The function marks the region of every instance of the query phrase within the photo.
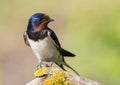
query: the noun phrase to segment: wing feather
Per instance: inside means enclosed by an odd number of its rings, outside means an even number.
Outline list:
[[[30,45],[27,38],[28,37],[26,32],[24,32],[23,36],[25,44],[30,47]]]
[[[52,42],[56,48],[60,51],[61,55],[64,56],[74,57],[75,55],[72,53],[62,48],[61,47],[61,46],[57,37],[55,33],[51,30],[49,30],[48,33],[49,38],[53,41]]]

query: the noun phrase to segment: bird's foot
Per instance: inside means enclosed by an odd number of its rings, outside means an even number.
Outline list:
[[[54,62],[50,62],[42,61],[37,65],[37,70],[43,67],[52,67],[53,63]]]
[[[37,70],[42,67],[39,63],[37,66]]]

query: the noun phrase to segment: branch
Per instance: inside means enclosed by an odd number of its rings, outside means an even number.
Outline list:
[[[41,68],[34,73],[34,75],[37,77],[35,79],[31,81],[27,84],[25,85],[103,85],[95,81],[85,78],[82,77],[77,75],[66,72],[60,69],[59,69],[52,67],[47,68],[49,67],[44,67],[42,68]]]

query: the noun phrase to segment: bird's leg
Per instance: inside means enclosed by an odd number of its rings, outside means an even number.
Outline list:
[[[45,66],[48,67],[52,67],[52,66],[54,62],[52,61],[50,62],[46,62]]]
[[[42,67],[51,67],[52,66],[54,62],[52,60],[51,62],[43,61],[42,63]]]
[[[54,62],[52,61],[50,62],[43,61],[39,62],[39,64],[37,66],[37,71],[39,68],[46,67],[52,67],[52,66]]]
[[[53,61],[50,63],[51,65],[50,64],[51,68],[54,62]]]
[[[37,65],[37,70],[42,67],[41,63],[42,65],[42,61],[38,63],[40,64]]]

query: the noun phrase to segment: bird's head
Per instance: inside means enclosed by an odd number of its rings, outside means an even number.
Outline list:
[[[43,13],[35,13],[37,14],[33,14],[30,18],[28,23],[28,27],[27,30],[38,31],[42,30],[43,29],[47,28],[48,23],[55,20],[52,19],[47,15]]]

